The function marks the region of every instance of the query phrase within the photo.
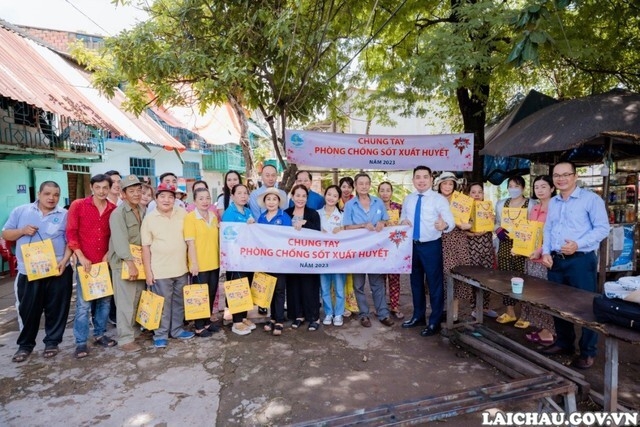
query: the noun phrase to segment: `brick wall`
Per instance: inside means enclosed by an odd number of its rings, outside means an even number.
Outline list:
[[[69,45],[76,40],[75,33],[70,33],[70,32],[47,29],[43,29],[31,27],[20,26],[20,28],[28,34],[42,41],[56,49],[62,52],[68,52]]]

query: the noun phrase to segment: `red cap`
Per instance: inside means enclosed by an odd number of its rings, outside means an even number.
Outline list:
[[[160,183],[156,189],[156,194],[160,194],[159,193],[164,191],[173,193],[175,197],[176,189],[176,187],[175,186],[163,183]]]

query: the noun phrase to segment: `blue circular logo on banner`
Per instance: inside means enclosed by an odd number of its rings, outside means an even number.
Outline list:
[[[296,133],[297,134],[293,134],[290,139],[293,146],[294,145],[296,147],[300,147],[304,144],[304,140],[302,136],[301,135]]]
[[[229,226],[224,229],[223,234],[223,238],[227,241],[235,241],[237,238],[238,234],[234,227],[233,226]]]

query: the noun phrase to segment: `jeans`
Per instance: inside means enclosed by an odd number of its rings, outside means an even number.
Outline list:
[[[322,298],[325,315],[330,315],[332,316],[337,315],[342,316],[345,310],[345,290],[346,274],[321,274],[320,277]],[[335,307],[332,301],[332,297],[331,293],[332,283],[335,294]]]
[[[375,309],[379,320],[382,320],[389,317],[389,312],[385,298],[385,274],[368,274],[369,281]],[[353,279],[354,289],[359,310],[359,314],[361,318],[369,316],[369,309],[367,299],[364,291],[365,283],[365,274],[353,274]]]
[[[86,345],[89,334],[89,319],[91,308],[91,301],[85,301],[82,294],[82,290],[80,284],[80,280],[76,272],[76,310],[73,329],[77,347],[78,345]],[[105,335],[107,322],[111,304],[112,296],[106,297],[95,299],[96,305],[96,309],[94,315],[94,329],[93,336],[97,338]]]

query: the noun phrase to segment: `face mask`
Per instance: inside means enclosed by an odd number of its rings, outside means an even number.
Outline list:
[[[508,191],[510,198],[517,198],[521,196],[522,194],[522,190],[519,188],[508,188]]]

